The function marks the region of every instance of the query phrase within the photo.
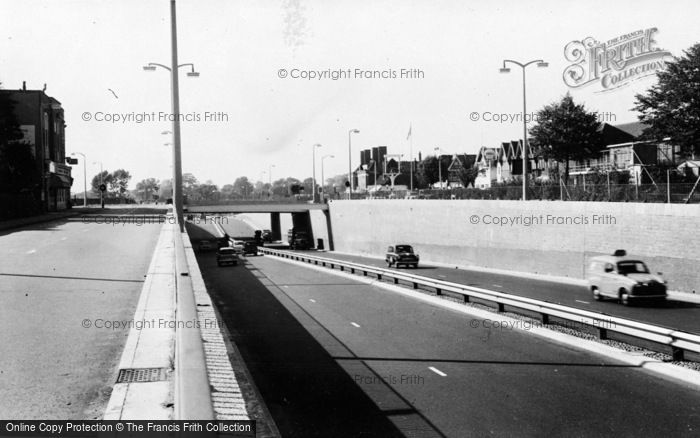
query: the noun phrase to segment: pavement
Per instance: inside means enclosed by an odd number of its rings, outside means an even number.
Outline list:
[[[283,436],[375,436],[448,437],[487,436],[695,436],[700,427],[700,396],[696,386],[661,378],[645,370],[641,364],[619,360],[519,330],[498,329],[483,315],[465,313],[392,291],[384,285],[377,287],[371,280],[355,278],[269,257],[250,257],[241,269],[224,271],[201,262],[203,277],[280,431]]]
[[[111,323],[132,320],[161,226],[150,224],[117,227],[50,215],[53,220],[4,231],[0,235],[0,332],[2,336],[2,352],[0,356],[0,408],[3,418],[42,419],[101,419],[117,375],[117,367],[129,330]]]

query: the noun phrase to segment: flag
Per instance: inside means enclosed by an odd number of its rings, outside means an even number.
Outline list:
[[[407,138],[407,140],[411,137],[412,133],[412,127],[410,124],[408,133],[407,136],[406,140]]]

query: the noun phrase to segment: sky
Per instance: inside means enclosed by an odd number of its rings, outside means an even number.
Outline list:
[[[521,69],[514,67],[509,74],[498,73],[505,58],[523,62],[540,59],[550,63],[547,68],[527,67],[527,113],[561,99],[567,93],[611,124],[637,121],[633,97],[655,84],[654,74],[605,92],[598,83],[572,89],[564,81],[564,70],[573,63],[564,56],[567,44],[590,37],[602,42],[653,27],[655,46],[676,56],[700,41],[697,29],[700,1],[575,1],[355,0],[177,0],[177,32],[179,64],[193,63],[200,77],[187,77],[190,67],[180,67],[180,111],[188,119],[182,122],[182,170],[223,187],[243,175],[254,181],[292,177],[303,179],[312,176],[314,144],[316,152],[316,177],[320,179],[322,156],[326,177],[348,172],[348,130],[359,129],[352,137],[352,167],[357,167],[362,149],[386,145],[390,154],[403,154],[404,159],[430,154],[476,153],[480,147],[522,138],[522,119],[497,121],[495,114],[519,115],[523,110]],[[149,62],[171,65],[170,0],[0,0],[0,81],[4,88],[42,89],[61,102],[66,115],[66,151],[85,153],[89,181],[102,164],[106,170],[127,169],[132,176],[131,189],[143,178],[169,178],[172,172],[172,129],[171,82],[168,70],[144,71],[142,67]],[[75,193],[83,190],[83,164],[73,170]],[[332,81],[331,75],[349,71],[347,75]],[[364,71],[376,72],[377,77],[365,77]],[[402,69],[414,76],[401,78]]]

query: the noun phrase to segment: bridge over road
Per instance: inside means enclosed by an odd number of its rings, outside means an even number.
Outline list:
[[[331,224],[328,205],[297,202],[296,203],[270,202],[261,201],[257,202],[243,201],[234,204],[210,205],[186,205],[186,214],[224,215],[248,213],[270,213],[270,218],[272,238],[276,240],[281,240],[282,236],[280,220],[280,214],[291,214],[293,227],[298,230],[305,230],[314,242],[314,234],[327,236],[328,244],[328,249],[333,249],[333,243],[331,229]],[[322,227],[324,232],[320,233]]]

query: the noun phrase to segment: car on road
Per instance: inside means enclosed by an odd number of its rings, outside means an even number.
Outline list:
[[[263,229],[262,232],[261,236],[264,242],[272,242],[272,234],[271,230],[267,229]]]
[[[238,264],[238,254],[234,248],[230,247],[221,247],[217,252],[217,262],[218,266],[222,266],[226,264],[230,264],[234,265],[234,266]]]
[[[257,256],[258,254],[258,248],[257,244],[253,241],[246,241],[244,245],[244,255],[250,255]]]
[[[239,240],[231,240],[231,242],[230,247],[231,247],[235,250],[238,255],[243,254],[245,251],[245,244],[246,242]]]
[[[208,251],[213,249],[214,247],[212,243],[208,240],[200,240],[197,247],[199,251]]]
[[[290,249],[295,250],[306,250],[311,248],[311,240],[308,233],[303,230],[298,230],[293,228],[293,229],[288,230],[288,242]]]
[[[409,267],[417,268],[419,261],[419,255],[415,253],[411,245],[403,244],[399,244],[392,246],[388,246],[385,258],[388,267],[394,265],[398,268],[402,265]]]
[[[652,274],[644,262],[636,258],[627,256],[626,250],[618,250],[612,255],[598,256],[591,258],[587,274],[587,278],[591,292],[595,300],[600,301],[606,298],[616,299],[624,305],[629,305],[635,302],[646,301],[662,301],[666,299],[667,293],[667,285],[660,272],[656,275]]]

